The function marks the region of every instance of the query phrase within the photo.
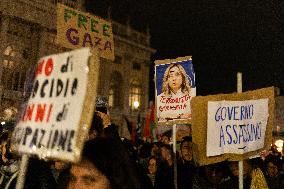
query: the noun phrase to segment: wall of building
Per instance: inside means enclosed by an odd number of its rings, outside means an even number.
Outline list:
[[[40,57],[51,54],[62,52],[68,50],[56,44],[56,2],[62,2],[75,8],[83,9],[83,1],[79,0],[75,3],[69,0],[50,0],[46,1],[38,0],[0,0],[0,38],[1,42],[0,47],[0,80],[0,97],[1,110],[11,106],[19,108],[21,99],[22,99],[24,90],[28,86],[23,83],[25,78],[31,76],[30,71]],[[114,122],[119,125],[126,125],[124,117],[135,123],[139,115],[145,117],[148,104],[148,86],[149,82],[148,77],[149,73],[150,59],[155,50],[150,47],[150,34],[136,31],[128,25],[123,25],[113,21],[113,26],[116,60],[113,62],[105,59],[101,59],[100,66],[98,95],[105,96],[109,95],[111,87],[116,87],[115,92],[116,104],[110,108],[110,113]],[[140,107],[136,110],[132,109],[129,103],[129,98],[133,83],[140,88]],[[121,135],[128,135],[125,129],[121,128]]]

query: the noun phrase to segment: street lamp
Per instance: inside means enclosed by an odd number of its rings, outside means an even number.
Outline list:
[[[139,101],[134,101],[133,104],[134,108],[137,109],[138,109],[140,105]]]
[[[276,139],[275,144],[277,147],[277,151],[282,153],[283,145],[284,140],[283,142],[283,140],[277,140]]]

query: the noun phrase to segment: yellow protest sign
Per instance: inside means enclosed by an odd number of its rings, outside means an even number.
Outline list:
[[[114,43],[111,23],[103,19],[88,13],[82,12],[77,10],[58,3],[57,8],[57,37],[56,39],[57,43],[67,48],[74,49],[82,47],[90,47],[98,51],[100,57],[105,58],[110,60],[114,60]]]
[[[212,164],[226,160],[233,161],[239,161],[248,158],[257,154],[262,150],[270,148],[272,137],[272,126],[274,122],[274,109],[275,105],[274,92],[273,86],[268,88],[260,89],[243,93],[223,94],[204,96],[198,96],[193,98],[191,102],[192,114],[192,136],[195,147],[195,152],[197,156],[198,164],[203,165]]]

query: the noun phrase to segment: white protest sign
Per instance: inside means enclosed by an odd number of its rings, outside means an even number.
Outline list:
[[[255,100],[237,101],[209,101],[208,104],[207,135],[207,145],[206,156],[215,156],[228,153],[241,154],[257,150],[263,148],[265,140],[265,133],[269,114],[268,113],[268,98],[264,99]]]
[[[88,133],[88,126],[82,124],[82,115],[85,110],[84,106],[85,98],[90,94],[87,94],[88,87],[88,81],[92,81],[88,76],[90,69],[88,64],[91,55],[89,47],[69,52],[45,57],[39,60],[36,70],[35,77],[33,84],[33,89],[25,109],[22,114],[13,134],[14,142],[17,146],[17,151],[21,153],[35,154],[43,158],[51,158],[74,161],[77,161],[80,151],[81,146],[77,145],[78,140],[84,133],[80,132],[83,126]],[[95,95],[89,104],[92,108],[95,101]],[[92,115],[91,108],[89,111]],[[94,88],[97,86],[94,83]]]

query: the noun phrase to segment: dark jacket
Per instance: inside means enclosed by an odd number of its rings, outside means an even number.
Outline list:
[[[57,185],[54,177],[53,176],[51,169],[51,162],[45,162],[45,161],[34,158],[30,158],[29,160],[29,164],[26,176],[25,184],[24,189],[33,189],[31,188],[38,189],[57,189]]]
[[[177,170],[178,176],[177,174],[178,185],[178,189],[191,189],[192,187],[192,181],[194,176],[196,172],[196,168],[193,163],[194,162],[189,161],[185,161],[180,160],[177,164]]]
[[[168,164],[164,162],[162,162],[159,166],[158,164],[158,168],[155,181],[155,185],[154,188],[157,189],[174,189],[174,166],[168,166]]]

